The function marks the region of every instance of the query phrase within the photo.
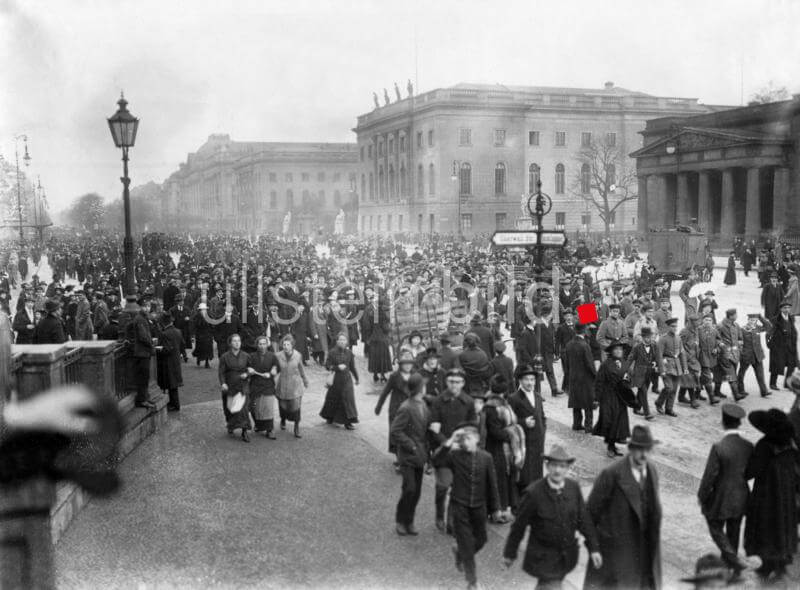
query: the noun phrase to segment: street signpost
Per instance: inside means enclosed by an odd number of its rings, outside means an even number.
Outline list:
[[[564,231],[554,230],[501,230],[494,233],[491,239],[493,244],[498,247],[515,247],[538,246],[546,248],[558,248],[563,247],[566,243],[566,235]]]

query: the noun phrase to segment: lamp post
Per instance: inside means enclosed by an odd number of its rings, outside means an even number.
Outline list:
[[[108,124],[116,147],[122,148],[123,175],[120,179],[123,185],[123,197],[125,236],[123,242],[123,254],[125,269],[125,294],[135,294],[135,282],[133,241],[131,233],[130,210],[130,198],[129,189],[130,179],[128,175],[128,149],[134,146],[139,120],[127,110],[127,102],[122,94],[118,103],[118,110],[112,117],[108,118]]]
[[[531,217],[535,219],[536,232],[537,236],[537,243],[535,247],[535,263],[537,268],[541,269],[545,247],[542,243],[542,239],[543,229],[542,220],[545,215],[549,213],[552,207],[552,201],[550,197],[541,191],[541,179],[537,180],[537,190],[535,194],[531,194],[527,203],[527,207]]]
[[[26,168],[29,166],[31,158],[28,151],[27,140],[27,135],[23,134],[20,134],[15,137],[15,160],[16,164],[17,200],[18,225],[19,235],[19,245],[22,249],[24,242],[22,204],[22,194],[20,174],[19,163],[19,156],[18,143],[21,138],[24,143],[24,152],[23,161]]]
[[[457,199],[457,227],[459,242],[461,242],[463,238],[462,219],[462,200],[460,192],[459,179],[458,172],[460,168],[460,162],[457,160],[453,160],[453,167],[451,176],[451,180],[455,183]]]
[[[674,215],[673,224],[677,225],[678,209],[678,205],[677,205],[679,197],[678,193],[680,169],[680,128],[676,125],[670,125],[670,134],[672,137],[672,141],[668,141],[665,145],[665,152],[670,155],[675,155],[676,162],[675,195],[675,201],[676,205]]]

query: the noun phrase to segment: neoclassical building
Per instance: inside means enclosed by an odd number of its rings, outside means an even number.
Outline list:
[[[800,225],[800,95],[791,100],[757,105],[689,117],[666,117],[648,121],[642,134],[645,146],[630,155],[636,159],[639,189],[638,212],[640,233],[652,228],[695,223],[712,237],[728,244],[735,235],[751,239],[764,235],[777,236]]]
[[[189,154],[185,163],[164,182],[165,216],[178,222],[182,228],[204,231],[265,232],[280,233],[287,212],[292,212],[290,233],[295,234],[311,234],[320,229],[326,232],[333,231],[335,218],[340,209],[345,211],[345,231],[355,232],[358,200],[356,181],[357,147],[351,143],[248,142],[232,141],[228,134],[214,134],[195,152]]]
[[[580,152],[589,146],[601,144],[620,156],[605,172],[608,178],[632,178],[631,194],[636,194],[635,163],[627,154],[643,145],[641,134],[647,120],[657,117],[694,115],[727,108],[699,104],[697,99],[660,97],[621,88],[610,82],[595,89],[462,84],[413,96],[409,87],[409,95],[394,102],[387,101],[357,118],[359,216],[357,229],[363,234],[394,232],[437,233],[470,235],[515,227],[521,215],[522,197],[534,191],[538,178],[542,180],[542,190],[553,198],[553,207],[546,224],[568,230],[599,231],[604,228],[594,207],[584,198],[591,193],[589,172]],[[638,226],[636,201],[629,201],[620,206],[611,220],[615,231],[635,232]]]

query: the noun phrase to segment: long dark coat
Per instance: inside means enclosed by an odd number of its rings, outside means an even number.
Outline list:
[[[304,310],[290,327],[290,330],[295,339],[295,348],[302,356],[304,360],[310,359],[308,344],[313,332],[311,315],[308,310]]]
[[[658,475],[653,463],[647,463],[647,480],[651,491],[652,509],[648,520],[643,522],[641,495],[642,491],[633,475],[629,457],[624,457],[600,472],[589,495],[587,506],[596,530],[604,565],[598,570],[593,568],[589,561],[583,590],[611,590],[640,588],[642,564],[646,559],[644,547],[650,548],[651,571],[656,590],[661,588],[660,529],[662,514],[659,492]]]
[[[500,396],[492,396],[487,400],[483,409],[486,432],[485,449],[492,457],[497,478],[498,488],[498,493],[502,510],[512,506],[516,506],[516,491],[513,482],[516,471],[512,461],[507,460],[504,444],[510,444],[510,435],[506,424],[500,413],[503,409],[498,410],[498,406],[502,406],[506,404]],[[511,412],[510,408],[506,408],[505,412]]]
[[[698,491],[698,497],[703,515],[709,520],[725,520],[744,516],[748,504],[749,490],[745,476],[746,469],[753,452],[753,443],[736,434],[728,434],[712,445]]]
[[[771,321],[779,312],[779,306],[783,298],[783,290],[780,284],[774,286],[768,283],[762,290],[761,299],[761,303],[764,308],[764,317]]]
[[[747,467],[746,478],[755,480],[748,505],[744,539],[744,547],[748,555],[757,555],[763,560],[777,560],[784,564],[790,563],[798,544],[796,496],[800,484],[796,470],[798,459],[798,451],[792,440],[784,443],[775,443],[764,437],[756,445]]]
[[[566,346],[563,359],[565,371],[568,375],[568,382],[569,399],[568,408],[592,409],[594,402],[594,384],[596,373],[590,347],[584,338],[575,336]]]
[[[193,354],[198,361],[213,360],[213,351],[214,337],[213,326],[206,321],[200,312],[196,312],[194,319],[195,343]]]
[[[603,436],[606,443],[623,442],[630,436],[628,406],[638,407],[638,403],[630,387],[622,380],[625,373],[625,363],[621,362],[617,368],[615,359],[609,358],[601,366],[595,381],[595,398],[599,403],[599,418],[594,429],[594,435]]]
[[[160,334],[158,342],[163,348],[157,352],[157,383],[160,389],[165,390],[176,389],[183,385],[181,363],[181,358],[184,348],[184,343],[181,331],[171,325],[163,329]]]
[[[358,374],[355,366],[353,353],[348,349],[340,349],[337,345],[329,353],[325,363],[326,369],[333,372],[333,381],[326,394],[323,406],[320,412],[321,417],[339,424],[358,423],[358,417],[354,393],[354,379],[358,381]],[[337,367],[341,364],[345,365],[344,370]]]
[[[540,393],[534,393],[537,407],[533,408],[522,390],[518,389],[514,394],[510,396],[508,402],[517,417],[518,423],[524,431],[526,452],[524,464],[520,472],[519,481],[520,485],[526,486],[541,478],[543,474],[543,456],[545,443],[546,425],[546,419],[543,408],[543,401]],[[532,429],[526,426],[525,419],[532,415],[536,423]]]
[[[735,261],[733,256],[730,256],[728,259],[726,272],[724,276],[724,285],[732,285],[736,284]]]
[[[794,368],[797,363],[797,333],[794,323],[794,317],[790,315],[786,321],[779,313],[773,322],[773,327],[767,339],[767,344],[770,350],[770,372],[775,373],[783,373],[786,368]]]

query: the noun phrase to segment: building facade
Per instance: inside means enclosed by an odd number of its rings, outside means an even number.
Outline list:
[[[742,236],[749,240],[768,235],[778,237],[787,230],[797,230],[800,223],[800,95],[791,100],[739,108],[717,113],[687,117],[669,117],[649,121],[643,133],[645,146],[631,154],[637,161],[639,191],[638,214],[641,233],[653,228],[695,224],[712,238],[729,243],[734,236]]]
[[[306,143],[242,142],[232,141],[228,135],[211,135],[206,143],[188,157],[164,183],[165,211],[168,216],[179,221],[180,227],[200,231],[229,231],[247,233],[263,232],[282,233],[287,213],[292,212],[289,233],[300,235],[333,231],[336,214],[345,211],[345,231],[355,232],[358,197],[356,192],[357,146],[351,143]]]
[[[695,99],[657,97],[616,87],[610,82],[600,89],[525,87],[460,84],[378,106],[357,119],[359,213],[358,229],[361,234],[401,232],[475,235],[518,226],[524,216],[522,206],[541,178],[542,190],[553,198],[553,207],[545,223],[568,230],[599,231],[605,228],[598,211],[589,201],[597,172],[612,186],[616,177],[629,179],[630,187],[618,187],[609,195],[612,205],[625,194],[636,195],[635,162],[627,155],[642,144],[640,133],[653,116],[697,114],[722,109],[701,104]],[[635,231],[638,226],[636,202],[631,200],[618,207],[608,221],[614,231]],[[600,147],[617,156],[602,170],[587,170],[586,152]]]

